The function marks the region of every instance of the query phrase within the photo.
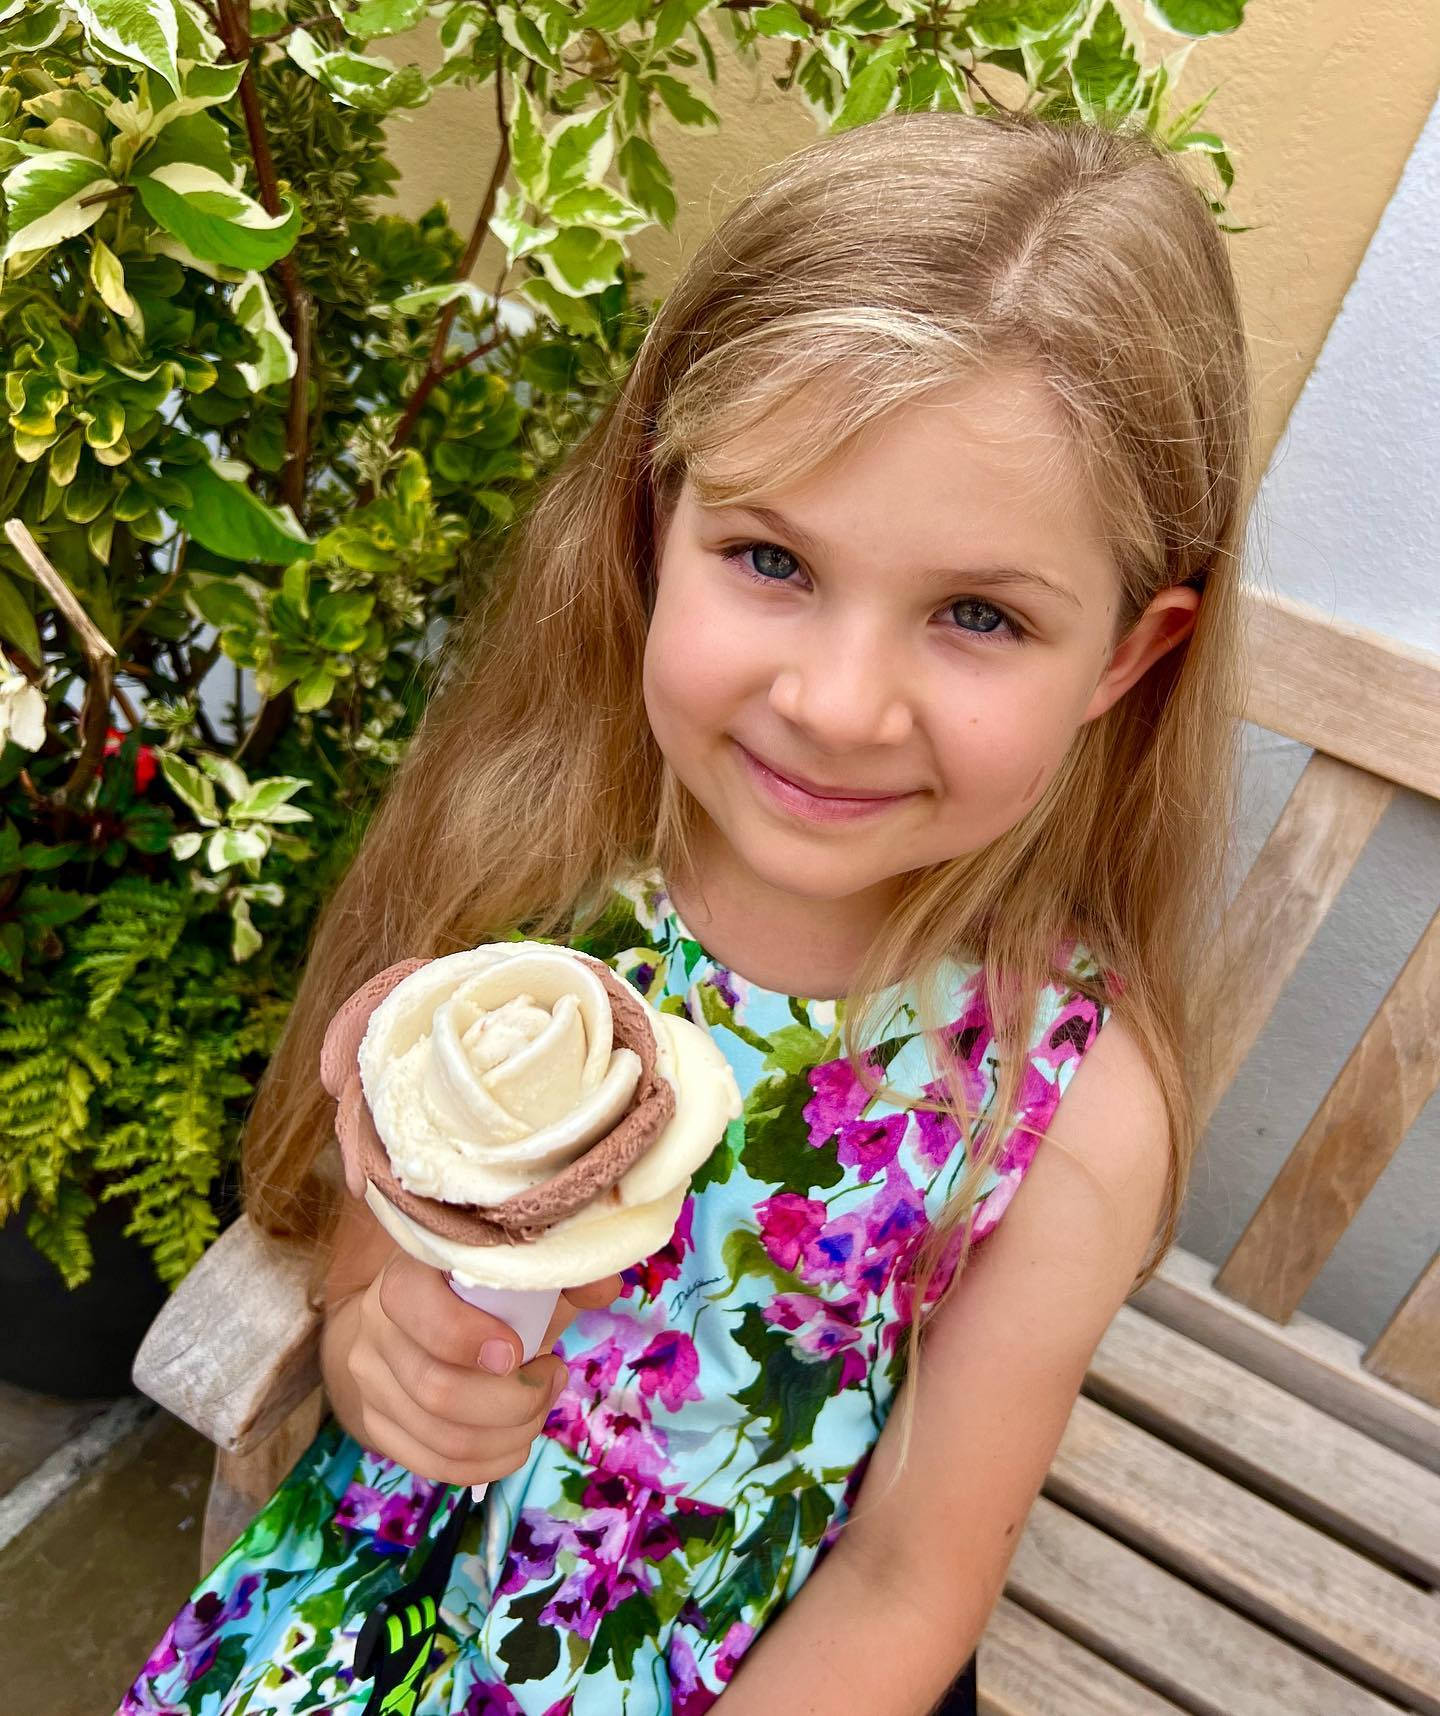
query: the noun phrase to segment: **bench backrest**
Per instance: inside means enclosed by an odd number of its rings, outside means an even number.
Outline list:
[[[1440,799],[1440,658],[1341,622],[1295,602],[1250,590],[1250,682],[1244,714],[1249,721],[1314,748],[1313,754],[1228,910],[1204,984],[1210,1055],[1199,1093],[1200,1118],[1207,1120],[1254,1044],[1283,989],[1399,786]],[[1278,1323],[1290,1318],[1440,1080],[1440,915],[1438,909],[1214,1280],[1216,1289]],[[1440,1407],[1440,1255],[1438,1250],[1362,1359],[1369,1372],[1431,1404]]]

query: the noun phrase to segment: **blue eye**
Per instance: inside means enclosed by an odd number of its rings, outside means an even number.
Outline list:
[[[997,635],[1008,637],[1018,642],[1025,640],[1026,633],[1023,627],[1004,610],[984,598],[964,597],[950,603],[944,611],[954,615],[968,615],[948,628],[970,638],[987,639]],[[721,557],[741,570],[752,583],[763,586],[789,585],[788,577],[760,570],[748,560],[750,556],[779,556],[798,568],[796,557],[778,544],[762,541],[749,541],[720,550]]]

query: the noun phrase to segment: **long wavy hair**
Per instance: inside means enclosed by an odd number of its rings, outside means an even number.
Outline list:
[[[1223,889],[1238,770],[1240,552],[1251,489],[1252,392],[1240,311],[1224,242],[1196,186],[1149,136],[1122,128],[945,113],[893,114],[807,146],[766,171],[698,251],[653,319],[623,385],[509,532],[477,603],[445,635],[431,701],[337,888],[316,921],[296,999],[253,1102],[245,1143],[247,1209],[262,1228],[326,1251],[340,1197],[330,1101],[317,1076],[321,1039],[333,1011],[366,977],[402,957],[447,954],[515,931],[565,938],[595,923],[618,880],[644,866],[684,875],[702,812],[658,750],[643,707],[641,670],[661,540],[686,475],[704,500],[740,501],[804,478],[877,420],[997,360],[1028,364],[1053,390],[1109,533],[1122,590],[1118,637],[1162,588],[1187,583],[1202,591],[1195,627],[1103,715],[1084,724],[1038,803],[986,847],[911,873],[842,1006],[843,1051],[868,1089],[952,1114],[968,1145],[966,1169],[910,1272],[911,1304],[924,1307],[941,1258],[963,1270],[979,1191],[1013,1125],[1037,993],[1064,970],[1057,950],[1077,936],[1096,957],[1093,995],[1127,1023],[1155,1072],[1168,1110],[1172,1166],[1164,1215],[1135,1284],[1149,1278],[1173,1240],[1196,1141],[1188,1007]],[[945,1100],[889,1091],[863,1057],[880,995],[894,971],[906,971]],[[978,960],[996,1031],[997,1085],[984,1117],[968,1113],[940,984],[947,959]],[[736,472],[748,431],[802,395],[813,407],[782,462]]]

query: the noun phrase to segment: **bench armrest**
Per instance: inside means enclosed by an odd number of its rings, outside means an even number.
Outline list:
[[[270,1240],[243,1215],[212,1244],[154,1319],[135,1358],[131,1376],[137,1388],[227,1452],[244,1455],[261,1443],[321,1382],[319,1362],[320,1313],[311,1308],[307,1294],[308,1263],[303,1255]]]

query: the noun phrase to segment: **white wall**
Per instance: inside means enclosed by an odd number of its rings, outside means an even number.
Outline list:
[[[1251,578],[1343,619],[1440,653],[1440,231],[1440,109],[1437,103],[1375,234],[1264,478],[1251,547]],[[1440,804],[1402,792],[1390,808],[1212,1123],[1195,1170],[1180,1243],[1218,1262],[1225,1256],[1440,901]],[[1367,1341],[1376,1334],[1440,1243],[1440,1102],[1432,1098],[1305,1300],[1303,1309]],[[1239,841],[1242,864],[1258,849],[1309,753],[1298,745],[1251,728],[1247,804]]]

